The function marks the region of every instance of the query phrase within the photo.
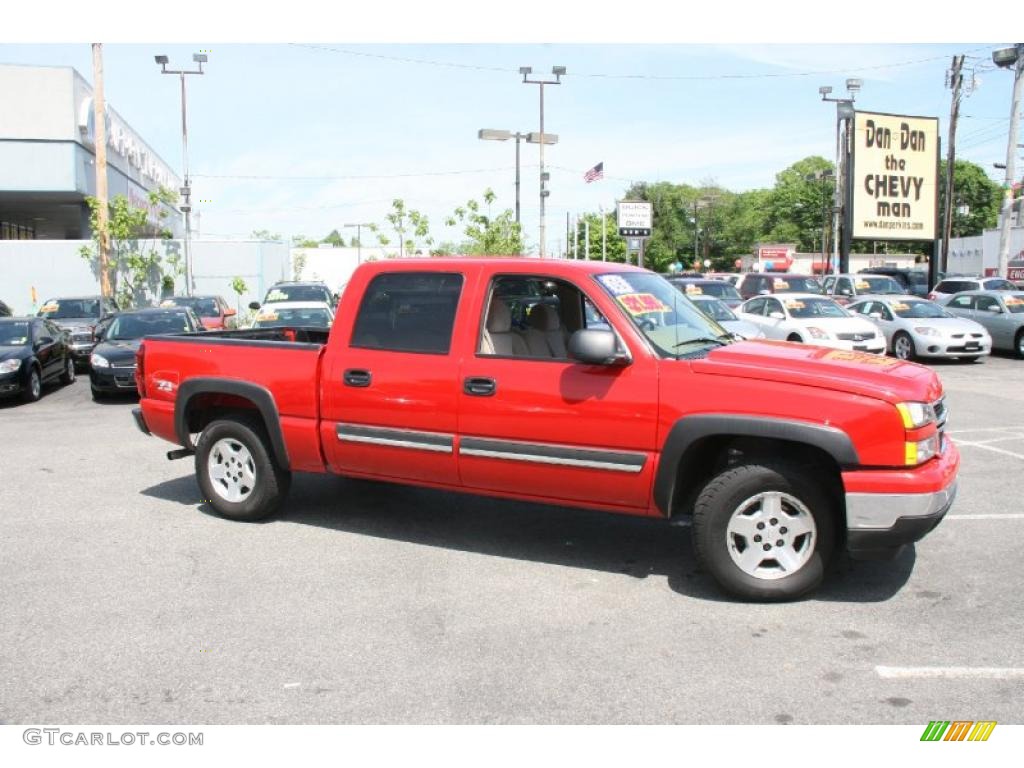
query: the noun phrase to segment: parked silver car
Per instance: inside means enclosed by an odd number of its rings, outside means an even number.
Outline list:
[[[946,302],[945,308],[955,315],[976,321],[985,327],[990,334],[994,348],[1012,351],[1024,359],[1024,292],[994,291],[967,291],[953,296]]]
[[[949,297],[961,292],[974,291],[1014,291],[1018,288],[1009,281],[1000,277],[952,276],[942,280],[928,293],[927,298],[944,305]]]
[[[878,326],[886,338],[887,348],[896,357],[903,360],[912,360],[918,357],[947,357],[973,361],[991,352],[992,340],[987,330],[981,325],[969,319],[954,316],[938,304],[910,295],[897,296],[877,296],[857,302],[847,307],[849,311],[862,315]]]
[[[757,325],[739,319],[724,301],[708,295],[692,294],[687,294],[691,302],[706,316],[714,320],[734,336],[743,340],[762,339],[766,336]]]

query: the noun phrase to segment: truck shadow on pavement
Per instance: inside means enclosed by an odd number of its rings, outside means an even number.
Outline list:
[[[434,547],[631,576],[635,578],[665,577],[671,590],[699,600],[733,602],[698,565],[691,542],[690,528],[657,520],[366,481],[296,474],[289,496],[278,515],[263,524],[299,524]],[[866,603],[886,601],[897,594],[911,576],[917,553],[909,546],[895,561],[857,564],[841,554],[834,558],[824,584],[807,599],[817,601]],[[143,495],[177,503],[208,515],[216,515],[211,506],[202,502],[195,479],[189,475],[141,490]]]

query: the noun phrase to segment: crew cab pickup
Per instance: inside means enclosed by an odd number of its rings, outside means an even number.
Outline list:
[[[819,585],[831,555],[840,547],[865,560],[892,556],[936,527],[956,496],[959,453],[943,430],[947,415],[940,380],[929,368],[899,360],[790,342],[737,341],[661,277],[646,270],[602,262],[453,258],[380,261],[356,269],[330,329],[280,328],[147,337],[138,352],[136,376],[141,399],[133,417],[141,430],[182,446],[168,457],[193,456],[200,490],[220,516],[249,521],[272,515],[285,500],[292,472],[316,472],[690,522],[698,559],[728,593],[748,600],[792,599]]]

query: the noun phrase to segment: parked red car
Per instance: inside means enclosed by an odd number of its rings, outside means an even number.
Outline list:
[[[235,318],[237,314],[236,310],[229,305],[223,297],[215,295],[202,295],[200,296],[174,296],[163,299],[160,304],[161,307],[184,306],[192,308],[200,320],[205,330],[228,330],[236,327]]]
[[[147,338],[136,359],[140,405],[133,414],[140,429],[182,446],[168,457],[193,456],[202,496],[224,517],[250,521],[270,515],[283,503],[293,472],[321,472],[642,516],[690,519],[698,558],[727,592],[748,599],[790,599],[818,586],[837,546],[861,558],[890,556],[936,527],[954,501],[960,454],[944,432],[946,411],[940,379],[926,367],[880,356],[781,342],[736,342],[662,277],[635,267],[589,262],[518,259],[416,259],[365,263],[352,275],[331,331],[279,328]]]

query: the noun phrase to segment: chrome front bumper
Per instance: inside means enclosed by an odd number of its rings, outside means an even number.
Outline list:
[[[944,489],[932,493],[918,494],[892,494],[846,493],[847,526],[849,530],[879,530],[890,529],[901,519],[930,518],[944,514],[953,503],[958,489],[958,480]]]

